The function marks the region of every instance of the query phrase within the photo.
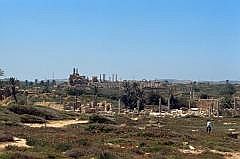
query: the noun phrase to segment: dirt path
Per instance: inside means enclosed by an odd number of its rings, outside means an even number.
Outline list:
[[[26,139],[19,139],[21,138],[14,137],[14,141],[12,142],[0,142],[0,151],[2,151],[6,148],[5,147],[9,146],[13,146],[22,147],[31,148],[31,146],[28,146],[26,143]]]
[[[223,152],[215,150],[210,150],[210,152],[219,154],[223,155],[225,159],[240,159],[240,152]]]
[[[24,124],[24,125],[34,128],[38,128],[47,126],[48,127],[60,128],[68,125],[77,124],[86,124],[90,122],[87,120],[60,120],[58,121],[50,121],[46,124]]]
[[[191,150],[179,149],[180,152],[186,154],[191,154],[198,155],[204,152],[203,150]]]

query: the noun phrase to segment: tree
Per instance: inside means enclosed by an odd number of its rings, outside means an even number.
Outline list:
[[[145,95],[145,103],[148,105],[159,105],[159,100],[161,97],[161,102],[162,104],[166,104],[166,103],[163,97],[162,97],[158,94],[152,91],[148,93]]]
[[[51,93],[51,91],[49,87],[50,86],[44,86],[42,92],[43,93]]]
[[[227,96],[226,96],[222,98],[221,101],[221,108],[225,109],[228,108],[226,109],[233,108],[233,103],[232,105],[233,102],[231,97]]]
[[[208,99],[209,97],[207,94],[203,93],[201,93],[199,97],[201,98],[199,99]]]
[[[142,110],[144,109],[144,105],[143,90],[141,89],[140,88],[138,84],[134,82],[135,83],[130,84],[129,82],[125,82],[123,85],[124,90],[123,90],[124,92],[121,98],[121,100],[124,104],[126,107],[127,108],[133,110],[133,109],[138,107],[139,106],[138,110]]]
[[[25,86],[28,87],[29,85],[29,84],[28,80],[25,80]]]
[[[44,86],[45,84],[43,80],[40,81],[40,86]],[[36,85],[36,82],[35,83]]]
[[[233,108],[233,104],[232,97],[236,92],[236,91],[235,87],[231,84],[230,84],[228,80],[227,80],[225,85],[220,89],[220,95],[224,96],[223,97],[223,99],[221,101],[221,106],[223,109],[228,108]]]
[[[98,105],[97,104],[98,90],[99,91],[97,86],[95,84],[92,88],[93,96],[93,101],[94,105]]]
[[[234,86],[231,84],[227,82],[220,90],[220,95],[227,96],[233,96],[231,95],[235,94],[236,91]]]
[[[17,83],[15,79],[16,78],[11,77],[9,80],[9,82],[11,86],[11,93],[16,103],[17,103],[16,90],[16,83]]]
[[[4,75],[4,71],[0,69],[0,77]],[[1,80],[0,81],[0,88],[4,87],[3,86],[3,84]]]
[[[4,72],[1,68],[0,70],[0,76],[3,76],[4,74]]]
[[[56,84],[56,80],[52,80],[52,86],[55,86]]]
[[[78,104],[78,97],[82,95],[84,92],[84,90],[82,88],[78,87],[70,87],[68,88],[66,93],[68,94],[66,95],[75,96],[73,107],[74,111],[79,107]]]
[[[99,91],[97,86],[95,84],[92,88],[93,95],[97,96]]]

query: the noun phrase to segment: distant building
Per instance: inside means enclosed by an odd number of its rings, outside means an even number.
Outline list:
[[[98,79],[98,77],[97,76],[93,76],[92,78],[92,82],[95,83],[99,82]]]
[[[69,84],[72,86],[79,85],[87,85],[89,81],[86,77],[87,76],[82,76],[78,73],[78,69],[74,68],[73,67],[73,72],[74,73],[70,74],[69,80]]]

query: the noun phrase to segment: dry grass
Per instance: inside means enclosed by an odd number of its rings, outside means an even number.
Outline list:
[[[209,135],[205,132],[206,119],[200,118],[178,118],[180,119],[163,118],[159,120],[152,118],[144,117],[140,117],[138,121],[133,121],[126,117],[121,117],[117,116],[110,120],[100,116],[94,116],[92,122],[87,124],[77,124],[56,128],[51,127],[43,128],[35,128],[19,126],[0,125],[1,130],[7,132],[11,135],[27,139],[27,144],[33,148],[22,151],[17,148],[9,148],[7,153],[14,154],[21,151],[21,154],[36,153],[43,158],[48,158],[49,156],[52,158],[89,158],[93,157],[98,158],[142,158],[146,159],[155,158],[175,158],[179,159],[204,158],[215,158],[220,159],[224,158],[224,154],[214,153],[210,150],[216,150],[222,152],[231,152],[240,151],[239,144],[240,144],[240,140],[231,138],[227,134],[229,129],[235,129],[236,131],[240,131],[240,129],[237,124],[223,124],[226,123],[239,123],[240,119],[236,118],[214,119],[214,126],[213,133]],[[203,150],[203,152],[198,154],[190,153],[183,153],[178,149],[188,150],[190,145],[197,150]],[[103,120],[107,122],[100,122],[98,122]],[[182,143],[188,143],[185,145]]]

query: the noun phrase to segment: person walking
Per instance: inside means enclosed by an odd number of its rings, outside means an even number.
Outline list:
[[[210,120],[208,120],[207,123],[207,133],[210,134],[212,130],[212,124]]]

